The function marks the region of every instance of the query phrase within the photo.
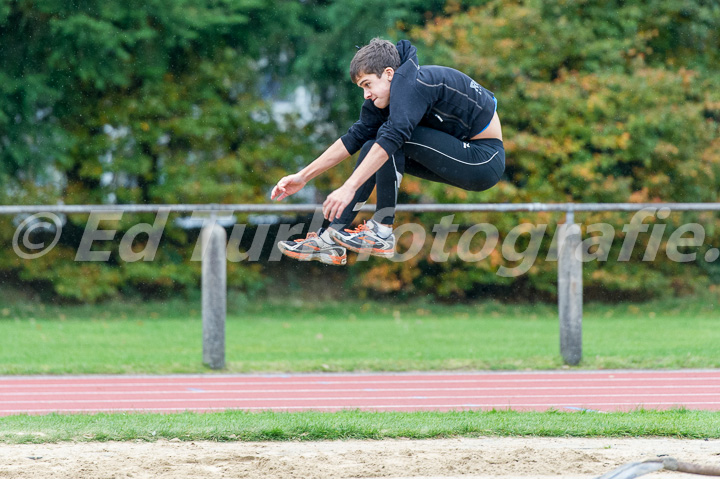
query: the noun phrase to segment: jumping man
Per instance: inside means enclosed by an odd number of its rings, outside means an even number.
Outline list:
[[[297,173],[282,178],[272,190],[271,198],[281,200],[299,191],[307,182],[341,162],[359,150],[360,154],[354,171],[341,187],[331,193],[323,203],[323,215],[330,223],[328,227],[308,234],[305,239],[279,242],[278,246],[284,255],[303,261],[317,260],[329,264],[346,264],[346,250],[391,258],[395,251],[395,239],[392,233],[398,191],[402,176],[406,174],[472,191],[484,191],[495,185],[505,170],[505,158],[501,127],[494,94],[463,73],[448,67],[419,64],[415,47],[405,39],[394,45],[390,42],[376,38],[356,53],[350,65],[350,77],[363,90],[365,101],[358,121],[314,161]],[[377,186],[377,210],[371,219],[355,229],[347,228]]]

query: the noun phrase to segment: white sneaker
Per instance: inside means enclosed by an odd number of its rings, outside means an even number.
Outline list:
[[[395,253],[395,238],[392,233],[386,237],[381,236],[379,230],[379,224],[373,220],[368,220],[354,230],[346,229],[342,231],[338,231],[333,229],[328,230],[332,239],[338,244],[352,251],[359,253],[367,253],[374,256],[378,256],[388,258],[393,257]]]
[[[347,261],[346,249],[338,245],[327,242],[315,232],[311,232],[303,239],[283,241],[278,242],[278,247],[283,255],[302,261],[319,261],[326,264],[337,265],[345,265]]]

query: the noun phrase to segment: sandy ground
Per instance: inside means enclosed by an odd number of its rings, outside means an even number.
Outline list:
[[[457,477],[490,478],[561,478],[566,479],[595,478],[627,463],[667,455],[683,461],[720,466],[720,441],[660,439],[484,438],[460,439],[436,440],[399,440],[365,441],[229,443],[162,441],[151,443],[134,442],[122,443],[71,443],[32,445],[0,445],[0,478],[101,478],[105,479],[142,478],[372,478],[379,477],[406,478]],[[703,477],[663,471],[650,474],[644,477],[661,479]]]

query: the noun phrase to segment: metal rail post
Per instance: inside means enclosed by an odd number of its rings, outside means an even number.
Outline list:
[[[226,281],[227,275],[226,245],[227,241],[227,234],[224,228],[217,224],[213,214],[212,221],[203,228],[201,232],[202,262],[202,312],[203,334],[203,363],[212,369],[221,369],[225,367],[225,332],[227,293]]]
[[[582,358],[582,323],[583,301],[582,266],[582,260],[579,250],[581,242],[581,234],[580,225],[574,223],[574,211],[570,210],[566,212],[566,222],[561,226],[558,262],[558,297],[560,332],[560,347],[561,355],[565,363],[569,365],[578,365]]]

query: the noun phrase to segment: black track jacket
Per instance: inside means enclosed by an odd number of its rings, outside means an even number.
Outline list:
[[[432,65],[420,66],[417,57],[417,50],[408,40],[401,40],[397,45],[402,64],[396,71],[391,84],[389,106],[384,109],[377,108],[371,100],[365,100],[361,110],[360,119],[350,127],[347,133],[340,138],[350,154],[355,154],[367,140],[375,140],[390,156],[408,140],[416,126],[424,126],[445,132],[461,140],[466,141],[482,131],[492,119],[495,109],[494,95],[465,74],[452,68]]]

